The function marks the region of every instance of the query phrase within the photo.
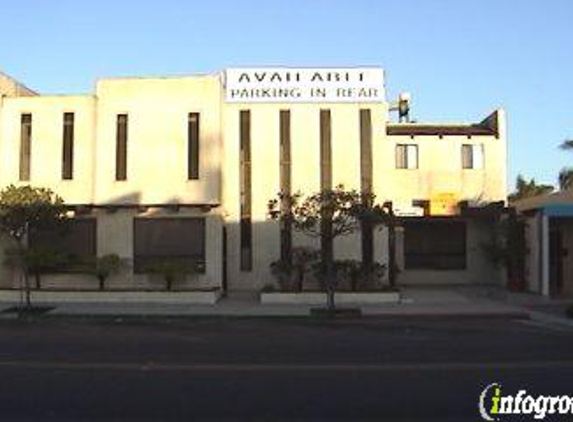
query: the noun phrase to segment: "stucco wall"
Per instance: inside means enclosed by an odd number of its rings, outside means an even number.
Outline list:
[[[95,161],[94,156],[95,135],[94,131],[95,115],[95,98],[91,96],[39,96],[35,97],[5,98],[0,111],[0,185],[5,186],[9,184],[42,186],[49,187],[61,196],[67,204],[88,204],[93,202]],[[74,180],[62,180],[63,128],[63,115],[67,112],[75,113],[74,138]],[[19,159],[21,136],[21,117],[22,113],[32,113],[32,123],[30,173],[30,181],[19,182]]]
[[[0,72],[0,98],[4,96],[9,97],[27,96],[31,96],[36,95],[36,93],[12,78]]]
[[[372,111],[373,151],[374,168],[383,158],[384,151],[380,146],[384,139],[386,116],[386,104],[227,104],[224,109],[224,124],[223,141],[225,148],[223,171],[223,205],[228,228],[228,256],[229,288],[248,289],[261,286],[274,280],[269,268],[270,263],[280,257],[279,225],[268,218],[268,200],[276,198],[280,190],[279,179],[279,128],[280,110],[291,110],[291,159],[292,191],[311,194],[320,191],[320,109],[331,110],[332,138],[332,167],[333,185],[342,184],[347,188],[360,189],[360,124],[359,115],[361,107]],[[240,144],[239,131],[240,127],[239,120],[240,110],[251,110],[252,202],[253,246],[253,271],[240,271],[240,231],[238,222],[240,218],[239,150]],[[337,240],[335,244],[336,258],[360,258],[360,237],[357,233]],[[319,248],[319,240],[309,238],[300,233],[294,233],[293,246],[309,246]],[[385,249],[376,247],[375,252],[377,260],[385,263]],[[374,169],[374,185],[375,193],[380,184]],[[376,237],[380,239],[385,235],[379,232]]]
[[[383,186],[383,195],[391,199],[398,205],[411,205],[412,199],[430,200],[441,194],[452,194],[458,201],[467,200],[476,205],[494,201],[506,201],[507,196],[506,179],[506,140],[501,135],[499,139],[494,136],[445,136],[441,139],[437,136],[397,136],[393,135],[388,137],[388,147],[386,151],[386,159],[380,163],[382,180],[393,181]],[[418,146],[418,169],[395,169],[395,148],[396,144],[412,144]],[[462,144],[481,144],[484,148],[484,167],[480,169],[462,169]]]
[[[206,259],[206,272],[188,276],[174,283],[173,289],[187,289],[220,288],[222,284],[222,257],[221,253],[222,229],[222,218],[215,213],[207,214],[191,210],[182,210],[177,213],[171,213],[161,209],[149,209],[144,212],[130,209],[112,211],[106,210],[94,210],[91,214],[80,218],[95,218],[97,222],[97,253],[99,257],[108,254],[118,254],[124,262],[120,272],[112,275],[106,280],[106,289],[164,289],[165,282],[161,275],[141,274],[133,274],[133,222],[135,217],[142,218],[148,217],[159,218],[168,218],[201,217],[206,219],[205,253]],[[42,288],[70,289],[97,289],[98,282],[95,276],[86,274],[47,274],[42,276]],[[9,288],[16,288],[20,285],[18,274],[5,267],[0,272],[0,287]],[[7,243],[4,239],[0,248],[2,251]],[[4,253],[0,253],[1,259]]]
[[[220,163],[221,152],[220,117],[220,104],[221,88],[217,76],[145,79],[107,79],[98,81],[96,89],[97,105],[96,191],[95,203],[134,203],[157,204],[174,202],[187,203],[219,203],[221,186]],[[198,180],[187,180],[188,113],[200,112],[200,176]],[[115,181],[116,127],[117,114],[128,114],[127,165],[127,181]]]

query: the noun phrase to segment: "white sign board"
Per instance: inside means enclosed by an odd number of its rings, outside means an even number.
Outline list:
[[[324,103],[337,102],[341,103],[360,102],[384,102],[384,74],[381,68],[368,67],[346,68],[298,68],[278,67],[276,68],[235,68],[227,69],[225,73],[225,97],[227,102],[238,103]]]
[[[424,216],[424,210],[422,207],[418,207],[409,205],[402,205],[398,204],[394,206],[393,211],[394,215],[398,217],[420,217]]]

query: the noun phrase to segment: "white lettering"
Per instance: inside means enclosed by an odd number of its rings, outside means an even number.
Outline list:
[[[500,403],[499,413],[502,414],[507,414],[511,413],[511,409],[513,402],[513,397],[511,396],[505,396],[501,398]]]
[[[549,402],[549,397],[539,396],[535,402],[535,413],[534,418],[537,419],[544,419],[546,415]]]
[[[569,397],[565,396],[561,396],[559,400],[559,404],[558,407],[559,413],[563,414],[568,413],[571,411],[571,405]]]

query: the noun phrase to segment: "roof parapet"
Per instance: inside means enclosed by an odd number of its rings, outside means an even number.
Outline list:
[[[38,94],[13,78],[6,74],[0,71],[0,96],[11,97],[37,96]]]
[[[387,135],[393,135],[420,136],[469,136],[480,135],[500,137],[500,126],[501,121],[500,114],[503,110],[496,110],[480,122],[471,124],[446,124],[424,123],[389,123],[387,126]]]

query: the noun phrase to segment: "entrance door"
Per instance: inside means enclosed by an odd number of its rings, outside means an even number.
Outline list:
[[[563,292],[563,258],[564,256],[563,237],[559,227],[555,227],[550,230],[549,237],[549,254],[550,288],[550,296],[560,296]]]
[[[225,226],[222,229],[222,255],[223,253],[222,260],[222,285],[223,293],[226,297],[228,285],[227,274],[227,230]]]

